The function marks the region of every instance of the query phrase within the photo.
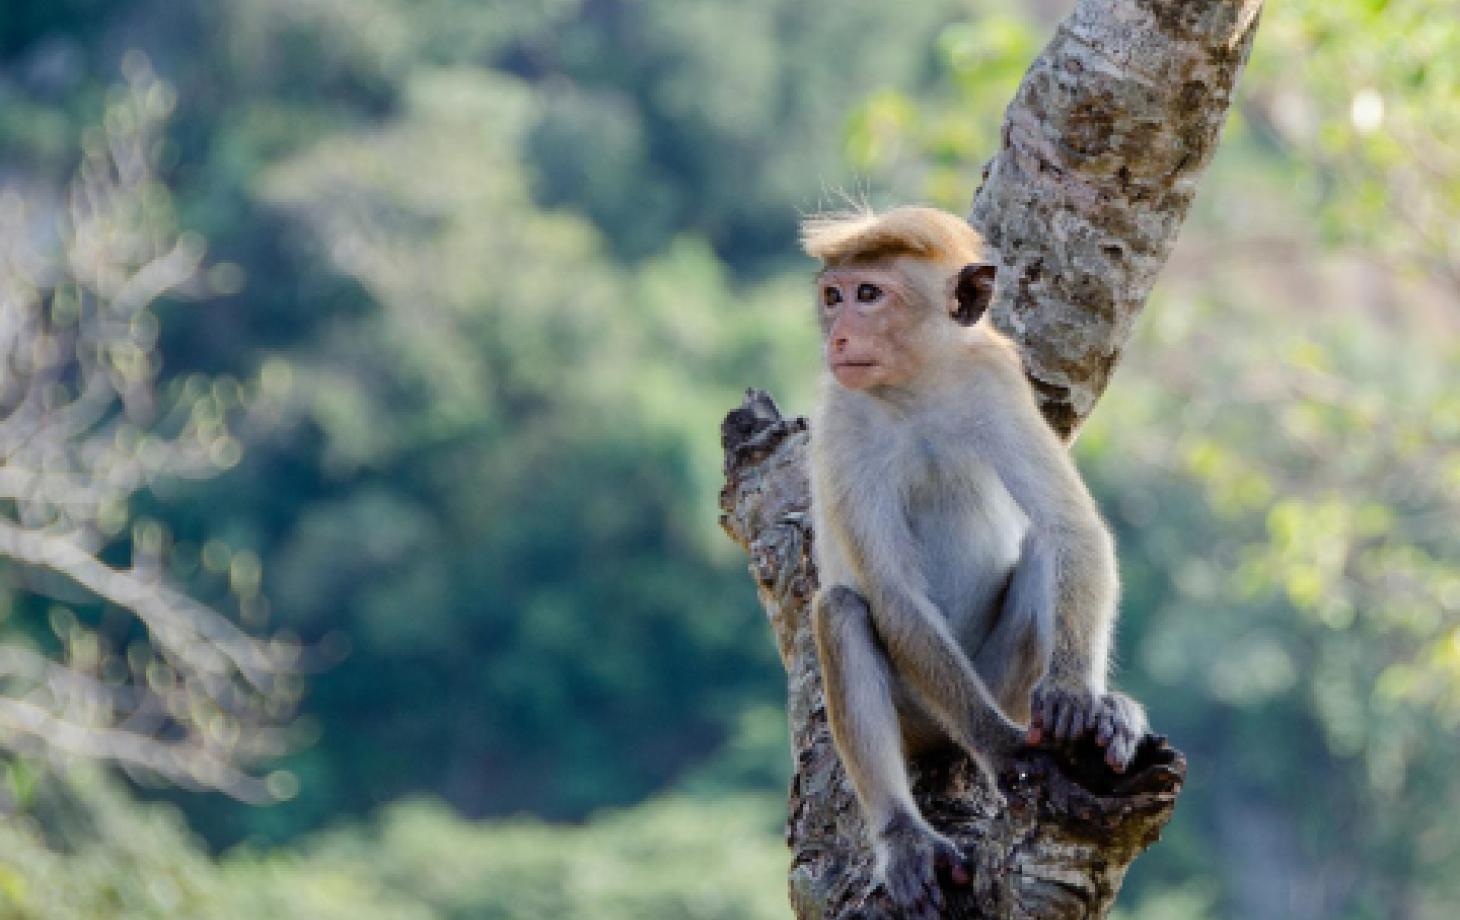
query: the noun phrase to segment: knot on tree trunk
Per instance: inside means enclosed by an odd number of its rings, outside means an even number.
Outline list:
[[[1069,749],[1031,749],[1016,758],[993,791],[968,759],[958,753],[914,762],[914,793],[927,820],[962,846],[973,867],[973,883],[949,894],[949,918],[1079,918],[1103,916],[1109,909],[1132,860],[1155,840],[1170,817],[1185,776],[1185,758],[1160,736],[1147,737],[1125,775],[1110,772],[1093,740]],[[805,418],[784,418],[767,392],[752,389],[722,425],[726,480],[720,499],[723,528],[751,556],[751,568],[788,675],[788,705],[795,769],[790,793],[787,838],[792,854],[789,896],[799,918],[894,917],[891,905],[873,883],[872,857],[854,793],[841,766],[827,723],[816,652],[806,615],[818,584],[813,560],[806,450],[812,433]]]

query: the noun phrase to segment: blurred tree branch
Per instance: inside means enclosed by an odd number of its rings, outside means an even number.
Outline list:
[[[288,792],[288,777],[259,778],[248,767],[283,750],[281,729],[297,702],[300,649],[290,642],[258,638],[173,584],[163,526],[134,515],[133,499],[160,480],[209,477],[238,462],[238,428],[264,423],[270,405],[231,381],[194,378],[165,387],[160,380],[155,304],[162,296],[204,293],[201,239],[176,229],[167,191],[153,170],[173,95],[135,54],[127,60],[128,82],[84,141],[83,157],[63,206],[30,207],[16,189],[0,190],[0,594],[7,616],[20,604],[37,613],[49,597],[52,639],[12,624],[0,649],[0,747],[50,757],[79,756],[111,762],[187,786],[216,789],[246,801],[266,802]],[[244,614],[262,621],[257,562],[237,553],[227,569]],[[70,603],[128,612],[135,620],[105,629],[85,625]],[[129,548],[130,564],[112,562]]]
[[[970,219],[999,250],[1003,280],[993,319],[1018,343],[1048,422],[1071,438],[1103,391],[1161,266],[1165,263],[1223,124],[1255,33],[1261,0],[1080,0],[1030,69],[1006,114],[1000,151],[985,169]],[[804,419],[783,419],[767,395],[753,390],[723,425],[727,483],[721,497],[723,527],[746,550],[789,677],[789,709],[796,769],[790,798],[791,900],[798,917],[887,916],[888,904],[870,884],[871,861],[857,809],[827,729],[814,648],[805,615],[818,581],[811,554],[805,456],[809,433]],[[919,765],[915,785],[920,804],[932,822],[959,840],[976,864],[974,884],[950,905],[950,916],[1039,918],[1104,916],[1109,910],[1129,864],[1158,834],[1170,816],[1186,770],[1183,757],[1155,736],[1146,740],[1130,773],[1120,778],[1106,772],[1093,751],[1033,751],[1000,781],[1008,809],[993,804],[963,759]]]

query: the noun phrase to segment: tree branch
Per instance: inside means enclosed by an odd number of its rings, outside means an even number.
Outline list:
[[[1000,253],[1002,282],[993,320],[1017,342],[1047,421],[1066,438],[1072,437],[1103,391],[1174,239],[1214,148],[1254,35],[1261,0],[1080,0],[1028,73],[1006,114],[1002,148],[987,166],[969,218]],[[973,885],[950,894],[949,917],[1046,918],[1101,917],[1109,911],[1131,861],[1153,842],[1170,817],[1185,775],[1185,759],[1158,735],[1146,739],[1123,777],[1108,772],[1093,744],[1073,752],[1029,751],[1000,779],[1001,803],[962,756],[914,765],[914,790],[930,822],[959,842],[974,863]],[[798,918],[891,917],[889,901],[871,883],[872,858],[855,799],[830,736],[807,612],[817,586],[810,526],[806,452],[810,434],[805,418],[783,419],[767,393],[752,390],[722,425],[727,481],[721,495],[722,527],[750,555],[752,571],[788,676],[788,705],[795,769],[789,804],[790,898]]]
[[[1161,267],[1165,264],[1231,105],[1233,91],[1249,53],[1262,0],[1081,0],[1028,72],[1006,113],[1001,151],[987,165],[969,217],[1001,258],[1000,289],[991,310],[995,323],[1018,344],[1047,420],[1068,438],[1088,416],[1107,383]]]
[[[226,380],[191,378],[179,387],[164,386],[157,361],[155,302],[162,294],[200,289],[201,240],[177,231],[153,171],[159,136],[171,103],[169,92],[144,65],[129,66],[129,90],[110,105],[95,144],[88,144],[63,210],[45,201],[41,220],[26,217],[21,196],[0,187],[0,594],[30,593],[61,601],[50,612],[50,627],[60,645],[59,662],[44,658],[26,639],[27,629],[10,630],[0,645],[0,750],[32,753],[62,762],[78,757],[100,759],[189,786],[216,789],[250,802],[274,801],[291,793],[287,775],[259,778],[247,771],[286,748],[285,728],[300,698],[298,676],[315,655],[293,640],[255,635],[172,583],[165,528],[133,514],[136,494],[163,478],[211,476],[236,461],[238,429],[266,412],[268,403]],[[257,559],[230,553],[227,580],[245,622],[262,620]],[[133,626],[97,628],[76,617],[65,602],[80,597],[87,606],[129,611],[146,631],[144,643]],[[111,563],[126,548],[131,565]]]

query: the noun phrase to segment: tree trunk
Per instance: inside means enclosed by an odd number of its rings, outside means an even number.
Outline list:
[[[1017,342],[1048,422],[1071,438],[1101,395],[1213,152],[1254,33],[1261,0],[1080,0],[1028,73],[1006,115],[1002,148],[986,168],[969,217],[997,250],[1002,265],[993,321]],[[1106,770],[1093,744],[1073,752],[1029,751],[999,780],[1006,806],[998,802],[963,757],[914,764],[915,794],[928,820],[962,844],[975,866],[972,886],[950,894],[949,917],[1080,918],[1106,915],[1132,860],[1155,840],[1170,817],[1186,771],[1184,757],[1153,735],[1123,777]],[[789,896],[799,918],[892,917],[885,894],[871,885],[871,857],[855,800],[830,737],[807,611],[818,582],[812,558],[806,455],[809,432],[805,418],[782,419],[768,394],[753,390],[722,426],[727,482],[721,497],[723,528],[745,548],[789,678],[789,710],[795,766],[786,834],[793,850]]]

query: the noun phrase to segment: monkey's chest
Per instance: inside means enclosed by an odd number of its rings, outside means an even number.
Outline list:
[[[967,456],[946,457],[924,451],[918,461],[922,466],[907,501],[908,524],[916,545],[916,557],[931,599],[938,605],[958,633],[982,628],[1016,564],[1027,520],[990,466]]]

